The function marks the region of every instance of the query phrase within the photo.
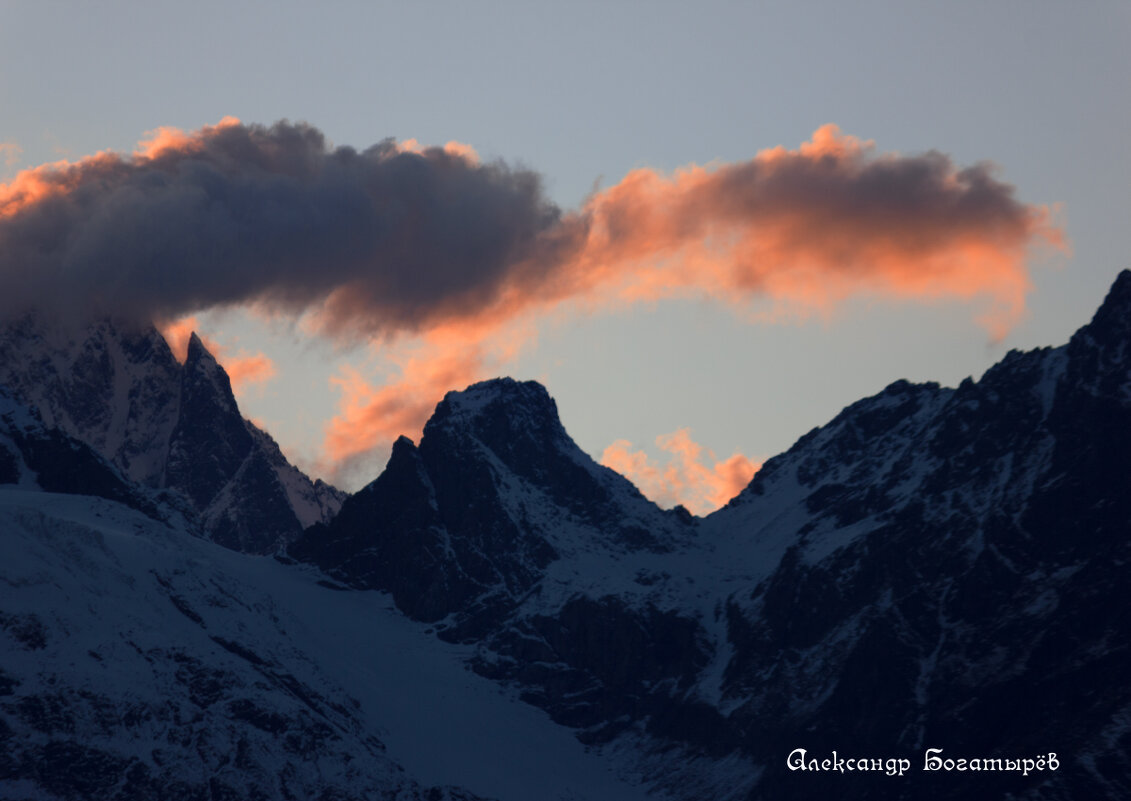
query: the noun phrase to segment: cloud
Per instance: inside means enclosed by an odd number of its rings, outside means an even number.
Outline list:
[[[238,355],[225,357],[222,363],[231,381],[234,393],[239,394],[251,385],[265,383],[275,377],[277,372],[272,360],[261,352],[250,354],[241,350]]]
[[[466,316],[489,301],[546,230],[555,225],[559,211],[543,197],[538,175],[497,162],[483,165],[465,145],[407,150],[388,139],[360,152],[348,147],[331,148],[318,130],[306,124],[247,125],[228,119],[191,133],[160,128],[131,154],[100,153],[76,162],[59,162],[23,171],[0,189],[0,274],[8,288],[0,312],[42,306],[145,319],[175,319],[214,307],[253,304],[292,314],[322,309],[322,328],[332,334],[372,336],[427,328],[443,318]]]
[[[290,314],[308,313],[318,331],[360,339],[422,332],[453,322],[489,328],[528,310],[570,301],[595,306],[693,294],[739,302],[762,296],[823,309],[856,292],[878,293],[899,298],[988,298],[984,323],[998,336],[1021,315],[1028,286],[1025,255],[1035,243],[1065,244],[1046,207],[1022,204],[987,164],[958,168],[944,154],[877,155],[873,146],[824,125],[796,151],[777,147],[744,162],[682,169],[669,176],[644,168],[591,198],[578,210],[566,214],[546,199],[538,174],[497,161],[483,163],[468,145],[423,146],[386,140],[361,151],[329,145],[320,131],[307,124],[246,125],[228,118],[194,132],[160,128],[128,155],[106,152],[23,171],[0,189],[0,273],[8,289],[0,311],[45,304],[148,319],[174,319],[214,307],[252,304]]]
[[[1068,248],[1049,207],[1022,203],[989,163],[960,166],[939,151],[908,155],[877,152],[876,146],[825,124],[796,149],[773,147],[740,162],[688,166],[669,174],[640,168],[568,212],[548,200],[535,171],[481,158],[471,147],[454,141],[437,148],[386,139],[363,150],[331,145],[313,125],[282,121],[266,127],[227,118],[193,132],[159,127],[128,154],[107,152],[21,171],[0,189],[0,317],[38,306],[64,315],[107,314],[141,320],[173,321],[217,307],[252,307],[263,313],[302,317],[301,329],[344,341],[382,344],[400,373],[383,382],[347,369],[335,381],[342,395],[339,413],[326,430],[326,456],[347,462],[403,433],[414,436],[442,393],[485,377],[507,363],[501,332],[545,315],[609,309],[665,298],[706,297],[748,314],[754,301],[823,313],[855,294],[916,301],[955,299],[975,304],[980,323],[997,339],[1021,318],[1030,286],[1027,259],[1036,247]],[[234,379],[264,380],[274,371],[267,357],[242,354],[227,360]],[[747,471],[744,461],[710,467],[710,484]],[[709,486],[690,468],[676,476],[688,487]],[[621,456],[644,477],[648,465],[625,451]]]
[[[718,460],[713,451],[705,450],[691,439],[689,429],[682,428],[674,432],[657,437],[656,445],[670,456],[664,465],[655,462],[642,450],[631,450],[632,443],[626,440],[616,440],[603,451],[600,462],[627,477],[648,497],[661,506],[671,507],[681,503],[695,514],[704,515],[722,506],[742,490],[761,466],[738,452],[724,460]]]
[[[338,414],[327,426],[324,448],[327,457],[334,462],[345,463],[376,448],[387,445],[404,433],[417,434],[445,393],[455,387],[464,387],[474,382],[481,373],[483,362],[481,355],[474,348],[468,353],[429,353],[399,359],[400,374],[398,378],[381,386],[374,386],[367,382],[359,371],[351,367],[344,367],[339,375],[330,380],[342,393]]]
[[[417,439],[439,400],[450,390],[463,388],[491,374],[500,374],[502,367],[536,339],[536,330],[528,321],[520,321],[495,331],[482,331],[473,336],[463,327],[438,327],[420,340],[380,347],[374,355],[387,367],[392,364],[396,372],[370,381],[356,367],[344,366],[331,380],[331,386],[340,393],[337,414],[327,423],[324,434],[322,470],[341,482],[357,472],[362,480],[369,480],[367,457],[386,448],[402,434]]]
[[[177,361],[183,364],[187,358],[188,345],[192,334],[198,330],[199,324],[196,317],[191,316],[185,318],[160,324],[158,328]],[[207,336],[201,335],[202,342],[210,353],[215,354],[218,350],[218,344]]]
[[[0,142],[0,159],[3,163],[5,170],[11,169],[19,162],[23,149],[17,143],[11,142]]]
[[[691,166],[667,177],[651,170],[635,170],[617,185],[593,197],[585,207],[589,235],[581,255],[598,282],[610,284],[627,300],[701,294],[735,304],[760,296],[824,311],[852,294],[869,293],[903,299],[972,298],[981,295],[990,301],[981,321],[995,336],[1002,336],[1021,315],[1029,283],[1025,260],[1030,247],[1042,244],[1064,248],[1063,234],[1052,224],[1049,209],[1017,202],[1012,187],[995,179],[993,167],[983,164],[961,169],[937,151],[916,156],[876,155],[873,144],[840,133],[836,126],[825,125],[795,152],[780,147],[762,152],[749,161],[707,168]]]

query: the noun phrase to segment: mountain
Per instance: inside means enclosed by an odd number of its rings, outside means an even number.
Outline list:
[[[531,591],[543,592],[548,569],[580,559],[629,559],[638,554],[665,554],[692,540],[694,528],[689,516],[660,510],[622,476],[593,462],[564,432],[553,401],[540,384],[501,379],[447,394],[426,426],[419,448],[403,436],[395,444],[387,467],[379,478],[348,499],[330,525],[313,527],[291,546],[290,556],[315,564],[350,587],[391,591],[399,607],[417,619],[432,622],[448,616],[448,638],[474,637],[484,625],[520,605]]]
[[[1131,623],[1119,590],[1127,581],[1131,495],[1131,273],[1122,273],[1092,322],[1063,347],[1010,354],[981,378],[952,389],[899,382],[851,407],[768,463],[731,504],[702,520],[637,506],[639,496],[571,446],[540,386],[501,379],[446,396],[416,447],[401,440],[384,474],[347,502],[330,526],[310,529],[289,549],[292,556],[319,566],[344,586],[387,590],[406,615],[435,623],[441,637],[475,645],[474,670],[517,690],[587,742],[633,758],[659,789],[681,798],[791,798],[818,792],[849,798],[955,797],[1013,792],[1017,797],[1124,797],[1130,789],[1128,650]],[[916,770],[901,778],[796,773],[785,765],[791,749],[827,756],[834,748],[868,757],[911,756]],[[935,747],[965,759],[1061,754],[1061,770],[1033,775],[923,772],[924,750]]]
[[[320,481],[313,482],[285,459],[274,440],[240,415],[227,375],[194,333],[184,365],[179,365],[161,335],[151,326],[139,327],[105,319],[89,325],[51,324],[40,316],[27,315],[0,328],[0,381],[15,399],[34,406],[46,425],[55,427],[101,453],[130,480],[147,487],[177,490],[189,499],[207,536],[230,548],[258,553],[270,552],[316,522],[327,520],[340,506],[343,494]]]
[[[0,798],[454,798],[663,799],[919,798],[1118,799],[1131,795],[1131,618],[1125,601],[1131,514],[1131,273],[1123,272],[1091,322],[1062,347],[1010,353],[981,377],[954,388],[898,382],[854,404],[767,463],[732,503],[705,518],[657,508],[621,476],[595,463],[568,438],[549,394],[538,384],[497,378],[445,396],[417,443],[400,439],[383,474],[328,515],[264,548],[251,547],[240,525],[283,496],[256,482],[276,474],[256,461],[267,448],[240,416],[222,370],[197,340],[181,367],[150,337],[152,356],[121,360],[114,346],[84,346],[4,341],[0,346],[17,384],[0,401]],[[116,331],[106,343],[149,337]],[[923,769],[933,754],[944,769]]]

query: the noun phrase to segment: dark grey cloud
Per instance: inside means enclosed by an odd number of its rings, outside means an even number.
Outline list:
[[[9,186],[8,204],[0,203],[0,272],[4,285],[0,313],[45,306],[70,314],[88,311],[142,319],[171,318],[209,308],[258,302],[295,313],[314,307],[339,288],[350,301],[339,306],[364,315],[364,319],[330,321],[375,332],[419,328],[435,318],[487,302],[517,265],[527,261],[540,236],[558,223],[560,212],[544,195],[538,174],[500,162],[482,163],[436,147],[410,153],[388,139],[360,152],[349,147],[330,147],[321,132],[309,125],[280,122],[270,126],[230,124],[205,129],[146,155],[101,154],[64,167],[45,167],[20,179],[24,185],[60,189],[36,199],[20,199],[18,181]]]
[[[565,214],[545,197],[538,174],[497,161],[484,164],[455,148],[404,149],[388,139],[362,151],[329,145],[316,127],[282,121],[269,127],[229,122],[188,134],[168,132],[134,155],[100,154],[70,165],[40,167],[0,189],[0,315],[43,306],[71,315],[89,312],[146,320],[169,319],[211,308],[255,303],[294,314],[314,310],[324,333],[341,336],[370,336],[425,329],[441,321],[471,321],[489,326],[535,304],[614,293],[633,301],[692,291],[732,299],[766,292],[820,305],[854,291],[882,291],[901,297],[991,296],[1000,308],[998,330],[1018,319],[1028,286],[1024,252],[1033,241],[1064,242],[1045,208],[1027,205],[984,164],[961,169],[940,153],[876,156],[870,146],[825,125],[799,150],[774,149],[743,162],[664,175],[642,169],[589,199],[581,210]]]

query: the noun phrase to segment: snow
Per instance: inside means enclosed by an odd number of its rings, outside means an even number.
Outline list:
[[[442,643],[423,625],[408,620],[392,608],[390,597],[376,592],[339,592],[320,585],[317,571],[233,552],[162,525],[107,500],[3,488],[0,495],[0,606],[8,613],[34,613],[49,626],[49,647],[44,651],[14,654],[4,668],[26,678],[54,669],[76,685],[124,699],[160,689],[140,652],[159,647],[212,653],[251,686],[262,679],[236,656],[219,651],[212,637],[225,638],[285,670],[329,699],[356,699],[367,730],[385,744],[387,756],[424,785],[458,784],[477,794],[506,801],[534,798],[609,801],[645,799],[646,788],[618,777],[617,764],[590,751],[544,713],[467,669],[468,648]],[[120,751],[145,757],[147,743],[128,740],[116,743]],[[171,611],[170,592],[201,621]],[[102,662],[86,656],[91,650],[102,655]]]
[[[569,731],[554,724],[545,713],[525,704],[463,666],[471,649],[443,644],[394,610],[389,597],[373,592],[332,593],[312,582],[298,583],[264,559],[252,566],[265,586],[273,586],[279,607],[293,622],[289,634],[301,651],[320,654],[330,675],[360,701],[365,714],[392,758],[425,784],[452,784],[501,799],[628,799],[645,797],[643,789],[619,781],[608,764],[582,746]]]
[[[1067,347],[1062,346],[1049,352],[1042,361],[1042,375],[1035,389],[1036,395],[1040,399],[1042,411],[1042,419],[1047,419],[1055,398],[1056,389],[1067,368],[1068,362]]]

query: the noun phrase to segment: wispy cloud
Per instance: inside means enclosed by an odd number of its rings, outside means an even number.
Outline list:
[[[359,469],[370,469],[366,458],[375,451],[381,452],[401,434],[417,438],[438,402],[448,391],[465,387],[488,376],[500,375],[521,350],[532,345],[536,338],[536,330],[530,321],[515,321],[497,329],[470,330],[465,326],[439,326],[421,337],[404,342],[384,344],[374,350],[373,356],[383,367],[378,376],[369,378],[359,369],[346,365],[331,380],[331,387],[339,393],[338,413],[325,425],[322,470],[346,482]]]
[[[12,167],[18,162],[23,151],[21,146],[13,142],[0,142],[0,158],[6,167]]]
[[[684,428],[656,438],[656,445],[669,456],[664,463],[653,460],[642,450],[632,450],[632,442],[619,439],[603,450],[600,462],[627,477],[648,497],[665,508],[681,504],[696,514],[702,515],[717,509],[738,494],[762,465],[739,453],[722,460],[692,440],[689,429]]]
[[[23,151],[21,146],[14,142],[0,142],[0,161],[3,165],[3,169],[0,172],[0,177],[6,177],[19,162]]]

